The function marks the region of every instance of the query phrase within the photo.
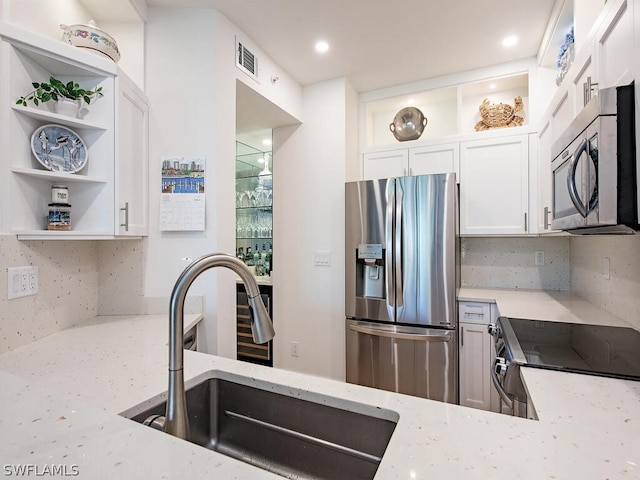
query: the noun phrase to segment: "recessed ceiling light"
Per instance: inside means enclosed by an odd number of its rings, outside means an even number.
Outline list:
[[[492,90],[496,89],[496,84],[494,83],[492,83],[488,85],[488,88]]]
[[[512,35],[505,37],[502,41],[502,45],[505,47],[510,47],[515,46],[518,42],[519,41],[518,37],[514,35]]]
[[[320,41],[315,44],[315,50],[319,53],[323,53],[327,52],[329,48],[329,44],[327,42],[323,41]]]
[[[266,146],[272,145],[272,140],[267,138],[262,141],[262,144]]]

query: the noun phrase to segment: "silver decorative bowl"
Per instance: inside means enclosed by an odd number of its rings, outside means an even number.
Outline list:
[[[415,107],[407,107],[400,110],[395,116],[393,121],[389,126],[389,127],[395,138],[399,141],[405,141],[418,139],[422,134],[427,124],[427,119],[419,109]]]
[[[116,42],[114,38],[105,32],[99,29],[93,21],[90,21],[89,24],[59,25],[63,32],[62,40],[67,43],[82,48],[86,48],[104,55],[117,63],[121,56]]]

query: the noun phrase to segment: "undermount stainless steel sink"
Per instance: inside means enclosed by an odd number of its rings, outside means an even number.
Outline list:
[[[368,405],[343,400],[224,372],[212,371],[187,383],[186,398],[190,436],[189,441],[204,447],[289,478],[328,479],[373,479],[399,418],[396,412]],[[150,401],[126,411],[121,415],[141,423],[153,415],[165,415],[166,400]]]

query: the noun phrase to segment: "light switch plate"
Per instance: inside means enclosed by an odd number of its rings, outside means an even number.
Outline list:
[[[314,266],[330,266],[331,264],[331,252],[329,251],[315,251],[314,254]]]

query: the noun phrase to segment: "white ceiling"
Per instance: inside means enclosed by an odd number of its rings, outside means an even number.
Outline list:
[[[149,6],[167,6],[218,9],[277,64],[303,86],[337,77],[346,76],[358,92],[363,92],[524,58],[535,56],[538,52],[555,0],[250,0],[145,0]],[[320,56],[314,52],[313,45],[322,38],[332,46],[327,54]],[[501,41],[507,35],[519,35],[520,43],[511,49],[502,48]]]
[[[148,7],[212,8],[220,11],[278,65],[303,86],[338,77],[346,77],[359,93],[535,56],[538,52],[555,4],[564,0],[242,0],[146,0]],[[267,128],[291,123],[284,112],[240,85],[238,93],[237,118],[238,133],[249,143],[255,144]],[[81,0],[100,18],[111,15],[141,14],[145,0]],[[313,49],[315,42],[322,39],[330,44],[330,51],[321,57]],[[517,35],[521,41],[509,50],[502,47],[501,41],[506,35]],[[257,131],[255,138],[248,138]]]

